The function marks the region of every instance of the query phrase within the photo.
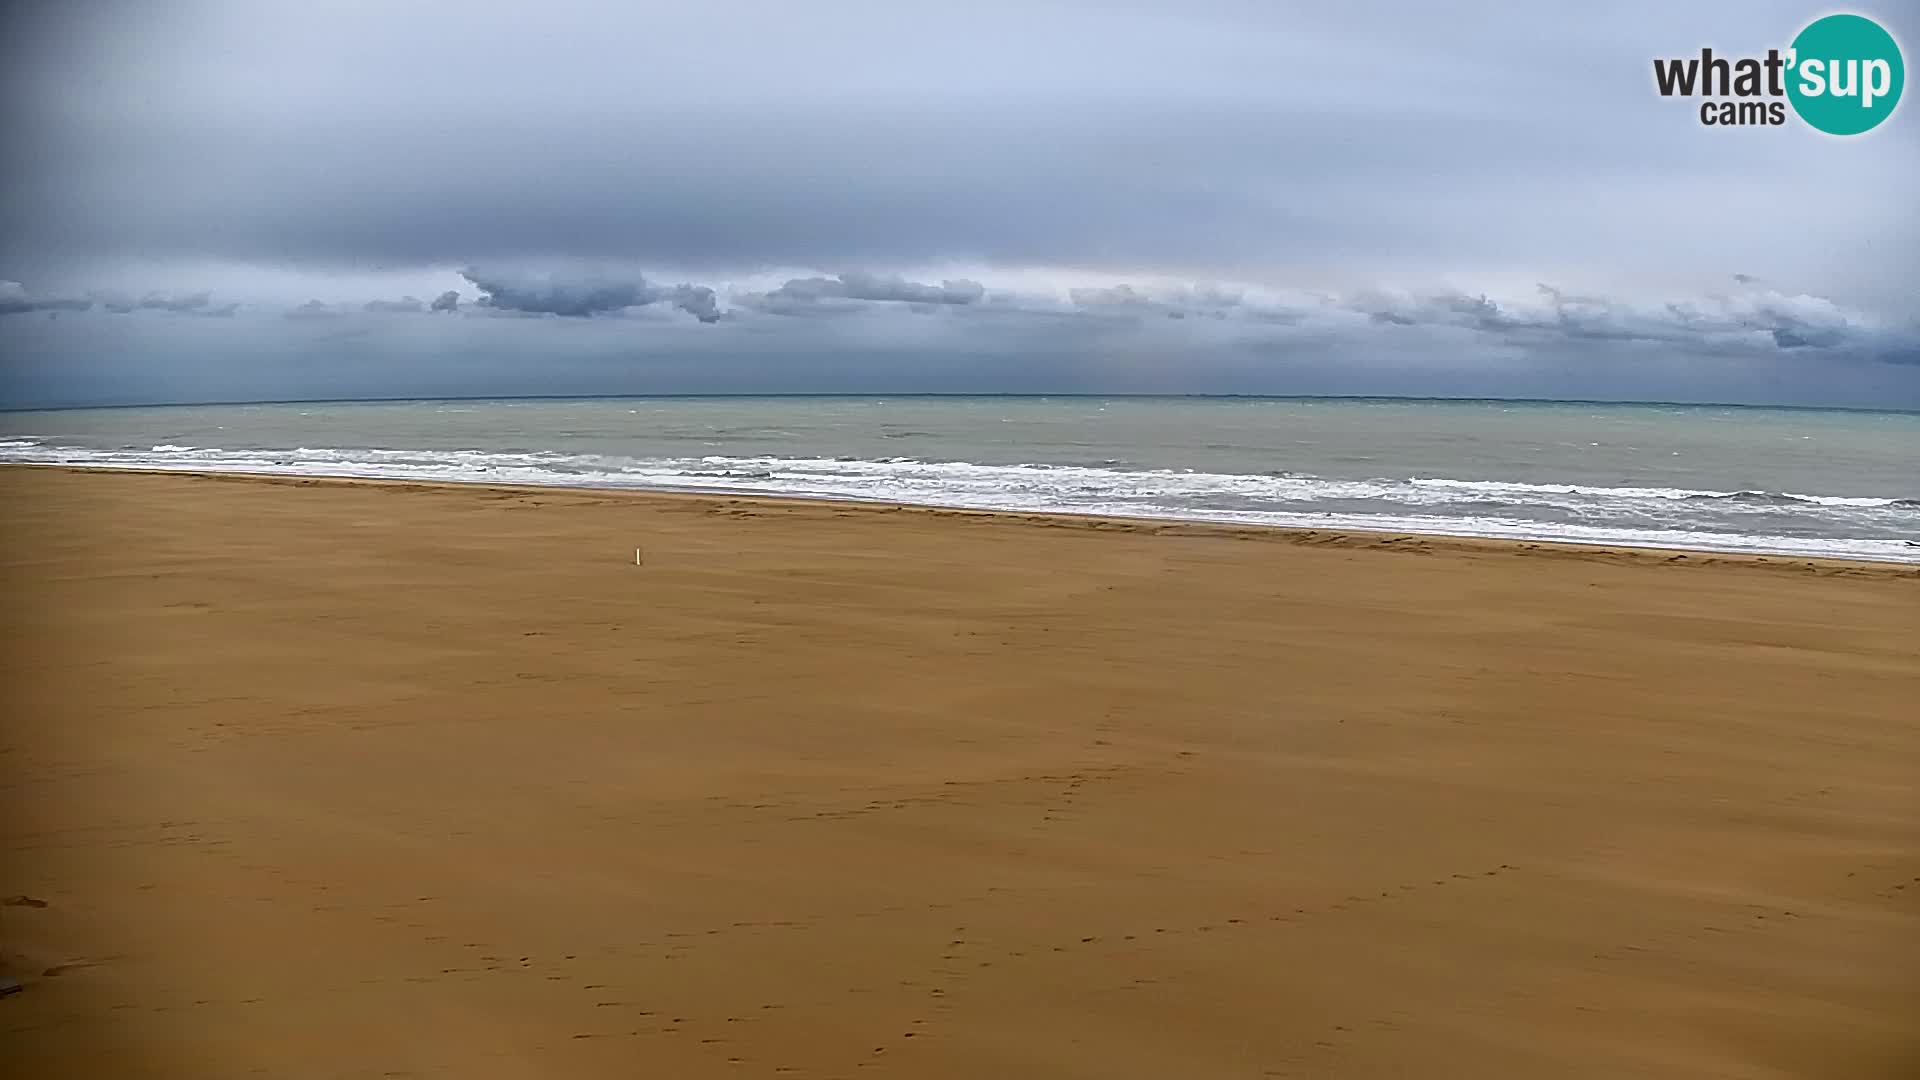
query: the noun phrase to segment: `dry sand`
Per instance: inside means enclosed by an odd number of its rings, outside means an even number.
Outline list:
[[[7,598],[0,892],[46,902],[0,908],[0,953],[25,991],[0,1001],[0,1059],[22,1076],[317,1077],[1908,1077],[1920,1075],[1920,576],[1907,569],[727,499],[51,471],[3,469]]]

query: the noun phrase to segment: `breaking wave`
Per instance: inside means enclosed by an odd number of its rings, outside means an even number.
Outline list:
[[[1713,491],[1670,488],[1625,487],[1511,483],[1507,482],[1414,478],[1407,482],[1416,486],[1440,489],[1453,489],[1492,493],[1532,494],[1537,493],[1572,494],[1609,498],[1677,500],[1701,499],[1726,500],[1773,505],[1803,504],[1825,506],[1874,507],[1901,506],[1920,509],[1920,499],[1827,496],[1757,491]]]
[[[1390,531],[1920,562],[1920,499],[1411,477],[1350,480],[1281,472],[1248,474],[1126,467],[1122,462],[990,464],[895,457],[877,458],[748,456],[646,457],[516,450],[307,447],[238,449],[172,444],[102,448],[60,444],[44,437],[0,438],[0,462],[97,467],[660,490],[713,491],[895,502],[974,509],[1059,512],[1300,527]]]

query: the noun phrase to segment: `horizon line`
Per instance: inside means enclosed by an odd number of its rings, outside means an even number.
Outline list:
[[[202,401],[129,402],[27,406],[0,405],[0,414],[142,409],[208,408],[283,405],[416,404],[443,402],[530,402],[755,399],[1037,399],[1319,401],[1485,404],[1522,404],[1737,409],[1901,415],[1920,415],[1920,409],[1884,407],[1766,404],[1713,401],[1416,395],[1336,394],[1022,392],[933,392],[728,392],[487,395],[453,395],[361,397],[277,398]]]

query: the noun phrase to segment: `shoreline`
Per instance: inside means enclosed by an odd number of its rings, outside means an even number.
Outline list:
[[[1467,534],[1235,523],[1175,518],[1113,516],[1074,512],[971,508],[857,499],[712,490],[629,488],[336,476],[43,463],[6,462],[0,469],[42,470],[74,474],[193,477],[197,479],[292,486],[359,485],[429,490],[446,489],[555,494],[594,498],[660,499],[865,509],[879,513],[897,512],[1049,523],[1057,527],[1262,540],[1289,545],[1378,550],[1492,552],[1559,558],[1701,566],[1739,565],[1759,569],[1829,572],[1838,567],[1860,575],[1920,579],[1920,554],[1913,561],[1765,553],[1716,549],[1539,539],[1484,537]]]

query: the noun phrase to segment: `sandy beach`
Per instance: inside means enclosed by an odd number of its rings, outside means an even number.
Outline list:
[[[0,761],[0,971],[25,987],[0,1001],[0,1056],[23,1077],[1329,1077],[1913,1077],[1920,1063],[1920,568],[1897,566],[1005,515],[793,501],[6,468]]]

